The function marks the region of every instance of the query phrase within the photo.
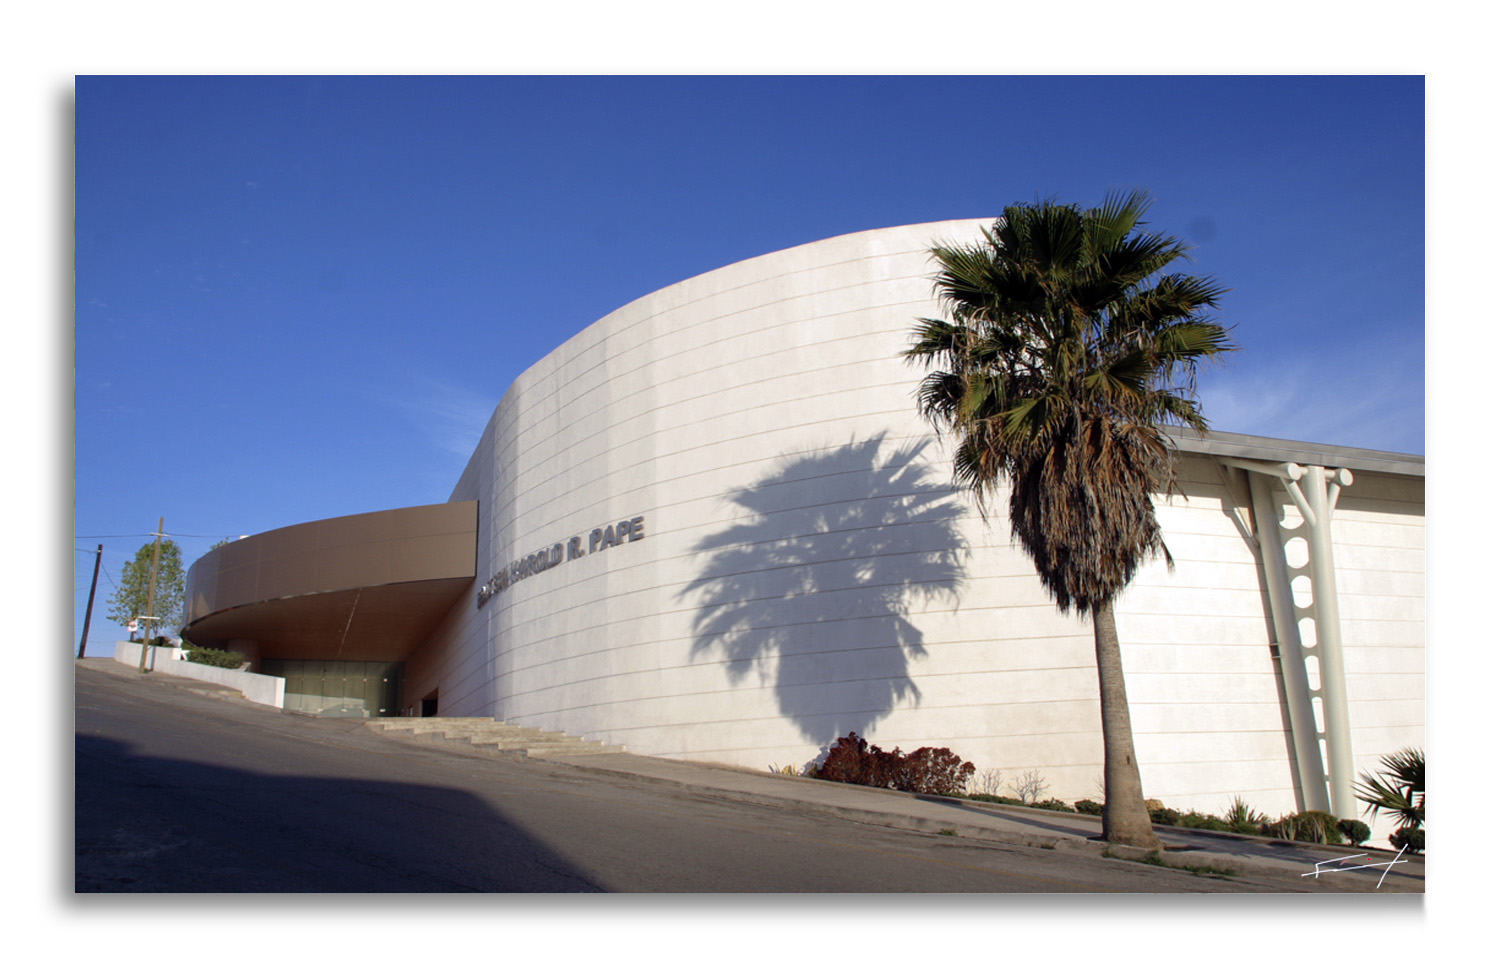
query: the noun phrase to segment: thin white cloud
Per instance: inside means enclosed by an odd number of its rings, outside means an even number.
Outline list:
[[[1243,359],[1203,375],[1200,394],[1205,415],[1216,430],[1399,452],[1425,453],[1425,401],[1421,341],[1413,347],[1377,343],[1377,350],[1361,346],[1342,348],[1324,346],[1315,351],[1285,353],[1277,359],[1255,367],[1242,366]]]
[[[438,450],[467,460],[474,450],[498,400],[490,395],[432,379],[422,379],[408,395],[390,399]]]

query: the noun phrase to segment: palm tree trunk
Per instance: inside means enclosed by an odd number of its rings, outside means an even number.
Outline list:
[[[1092,614],[1100,689],[1105,761],[1105,804],[1103,814],[1103,835],[1108,842],[1160,850],[1162,845],[1154,832],[1144,799],[1134,744],[1119,644],[1111,601],[1093,607]]]

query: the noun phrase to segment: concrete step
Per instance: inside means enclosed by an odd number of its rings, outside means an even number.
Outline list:
[[[480,750],[506,755],[522,754],[535,757],[583,755],[626,751],[621,746],[607,746],[596,740],[587,740],[533,727],[524,727],[479,717],[432,717],[414,718],[405,717],[366,720],[365,726],[373,731],[406,741],[458,749]]]
[[[507,726],[492,719],[472,718],[437,718],[389,717],[387,718],[373,718],[368,721],[373,729],[385,731],[397,730],[418,731],[465,730],[474,730]]]
[[[479,726],[495,726],[498,722],[492,718],[478,717],[381,717],[369,719],[369,725],[377,730],[423,728],[457,728]]]
[[[488,737],[505,738],[520,737],[537,739],[544,738],[559,738],[566,735],[561,733],[549,733],[537,728],[515,726],[491,721],[486,725],[436,726],[418,725],[400,725],[375,727],[389,733],[399,733],[409,735],[440,735],[454,737]]]
[[[597,746],[576,746],[565,749],[529,749],[525,751],[528,757],[543,758],[562,756],[585,756],[610,753],[622,753],[627,751],[624,746],[606,746],[601,744]]]
[[[465,733],[433,732],[412,734],[411,738],[419,742],[438,743],[457,746],[479,746],[506,749],[523,749],[529,746],[543,746],[555,743],[582,742],[560,733],[543,733],[539,731],[530,734],[486,733]]]
[[[625,752],[622,746],[607,746],[598,741],[575,739],[561,742],[535,743],[516,746],[500,743],[497,747],[487,743],[478,743],[474,745],[505,751],[522,750],[527,756],[538,757],[561,755],[589,755],[602,753]]]

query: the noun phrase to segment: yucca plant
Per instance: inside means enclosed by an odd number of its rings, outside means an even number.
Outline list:
[[[1240,832],[1253,832],[1268,820],[1267,815],[1251,808],[1248,803],[1239,796],[1235,796],[1223,818],[1233,829],[1248,828]]]
[[[1356,797],[1367,805],[1364,813],[1376,816],[1386,815],[1397,819],[1401,829],[1420,829],[1425,821],[1425,752],[1414,748],[1405,748],[1381,759],[1382,768],[1376,776],[1362,772],[1355,789]]]

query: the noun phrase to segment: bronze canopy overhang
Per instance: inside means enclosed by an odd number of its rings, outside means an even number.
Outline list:
[[[467,501],[375,512],[306,523],[246,537],[206,554],[188,572],[186,639],[201,646],[221,648],[237,640],[253,641],[262,658],[404,661],[473,584],[476,572],[477,502]]]

